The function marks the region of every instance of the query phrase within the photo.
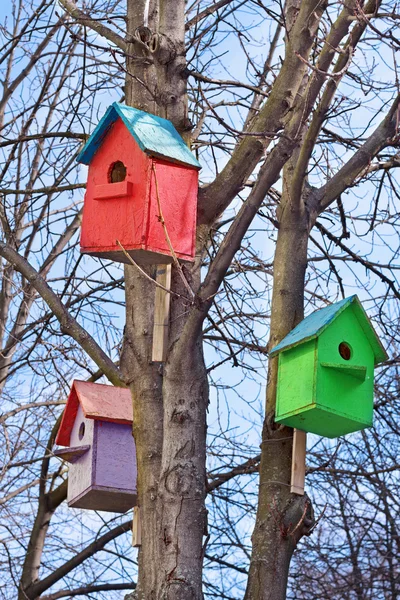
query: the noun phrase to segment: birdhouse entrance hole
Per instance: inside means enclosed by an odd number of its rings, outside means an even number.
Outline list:
[[[351,348],[349,344],[345,342],[341,342],[338,348],[340,356],[345,360],[350,360],[352,353]]]
[[[85,432],[85,424],[86,423],[82,422],[79,428],[78,434],[79,440],[82,440],[84,436]]]
[[[115,183],[122,182],[126,179],[127,171],[126,167],[122,161],[115,161],[110,167],[108,173],[108,183]]]

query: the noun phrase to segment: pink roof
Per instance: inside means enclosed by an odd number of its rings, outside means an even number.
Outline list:
[[[80,404],[86,418],[119,423],[124,424],[131,424],[133,420],[132,398],[129,389],[94,383],[75,380],[73,384],[68,398],[63,416],[56,439],[56,444],[64,446],[69,446],[71,433],[73,428],[79,405]]]

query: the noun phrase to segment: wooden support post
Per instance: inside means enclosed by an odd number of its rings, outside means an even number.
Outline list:
[[[290,492],[299,495],[304,495],[306,460],[306,432],[294,428],[292,455],[291,484]]]
[[[170,294],[161,288],[157,286],[155,293],[155,304],[154,319],[153,334],[152,361],[157,362],[165,362],[168,341],[169,318],[170,306]],[[171,287],[171,263],[164,265],[158,265],[156,277],[156,281],[165,288],[169,290]]]
[[[133,512],[132,535],[132,546],[137,547],[141,546],[141,526],[140,511],[139,507],[134,507]]]

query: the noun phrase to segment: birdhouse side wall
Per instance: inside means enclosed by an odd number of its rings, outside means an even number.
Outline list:
[[[357,430],[357,423],[361,424],[358,429],[372,425],[373,409],[374,353],[355,315],[351,305],[322,333],[318,341],[317,400],[318,406],[329,409],[332,413],[353,420],[356,424],[353,430]],[[350,358],[346,360],[339,352],[339,346],[342,342],[350,347]],[[333,365],[338,365],[339,369],[323,366],[324,364]],[[362,368],[366,369],[365,380],[358,372],[362,373]],[[346,372],[349,367],[354,367],[355,376],[350,369]],[[331,425],[335,427],[334,418]],[[343,372],[339,371],[342,366]]]
[[[85,417],[81,407],[79,406],[74,424],[71,432],[70,447],[77,447],[86,445],[90,445],[90,449],[74,463],[69,465],[68,488],[68,504],[70,503],[87,489],[90,488],[92,481],[93,442],[94,432],[94,421]],[[84,431],[83,436],[81,436],[82,431],[81,427],[83,423]]]
[[[85,196],[83,214],[81,234],[81,250],[92,254],[108,252],[121,252],[116,240],[118,239],[126,249],[135,249],[142,248],[145,243],[145,235],[147,227],[146,221],[148,212],[148,195],[151,159],[141,151],[139,146],[119,118],[110,128],[90,164],[88,171],[87,187]],[[109,179],[112,165],[120,160],[126,167],[126,176],[124,182],[111,183]]]
[[[276,417],[277,423],[283,417],[298,413],[313,405],[314,401],[316,377],[315,364],[316,366],[316,340],[312,340],[308,342],[282,352],[279,355],[277,390]]]
[[[195,236],[197,212],[198,182],[198,171],[195,169],[153,158],[153,164],[150,191],[148,226],[146,237],[146,245],[148,250],[163,253],[168,255],[172,254],[167,238],[167,233],[174,252],[178,258],[189,261],[194,259],[195,251]],[[165,228],[161,221],[161,216],[165,222]]]
[[[130,491],[131,492],[136,492],[137,471],[136,456],[136,450],[131,425],[121,424],[102,421],[95,421],[95,449],[93,479],[92,485]]]

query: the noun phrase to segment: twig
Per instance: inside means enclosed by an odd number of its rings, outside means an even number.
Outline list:
[[[76,6],[76,4],[71,0],[59,0],[60,4],[67,12],[67,13],[79,23],[90,28],[103,37],[107,39],[125,52],[127,51],[127,43],[121,36],[110,28],[92,18],[87,14]]]
[[[184,296],[165,287],[150,276],[142,269],[138,263],[133,259],[122,245],[120,241],[117,238],[116,242],[119,246],[126,257],[127,257],[131,264],[137,268],[141,274],[154,284],[156,286],[173,295],[184,299],[191,303],[193,301]]]
[[[112,384],[116,386],[125,386],[121,372],[115,365],[111,359],[89,333],[75,320],[61,301],[59,297],[51,288],[46,281],[32,266],[29,262],[9,245],[5,243],[0,243],[0,255],[8,261],[35,289],[53,313],[59,322],[62,333],[71,337],[85,350],[88,355],[103,372]]]

